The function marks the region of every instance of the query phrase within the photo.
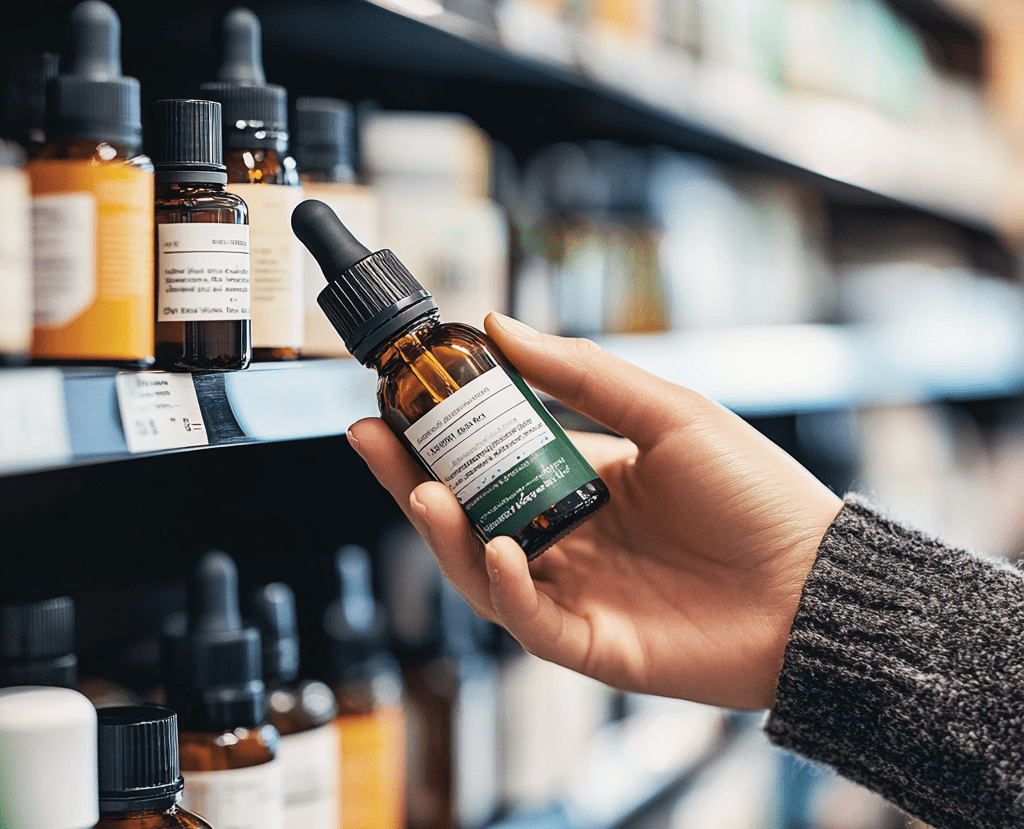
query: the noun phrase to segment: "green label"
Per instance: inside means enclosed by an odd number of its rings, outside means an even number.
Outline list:
[[[520,377],[496,367],[473,380],[413,424],[404,434],[437,479],[450,486],[471,519],[487,538],[516,533],[545,511],[598,476]]]

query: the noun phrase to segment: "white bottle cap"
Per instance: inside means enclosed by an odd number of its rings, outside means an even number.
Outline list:
[[[86,697],[70,689],[52,687],[15,687],[0,690],[0,829],[86,829],[95,825],[99,818],[97,766],[97,717],[95,709]]]

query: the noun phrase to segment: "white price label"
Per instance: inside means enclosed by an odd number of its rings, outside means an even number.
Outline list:
[[[120,416],[129,452],[133,454],[208,445],[209,441],[191,374],[160,372],[119,372],[115,378]]]
[[[58,369],[17,369],[0,372],[0,472],[11,472],[63,464],[71,459],[72,454],[62,375]]]

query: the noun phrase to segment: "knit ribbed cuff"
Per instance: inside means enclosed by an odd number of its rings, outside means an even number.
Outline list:
[[[773,743],[834,767],[843,775],[875,791],[912,814],[942,829],[994,829],[1024,826],[1024,579],[1017,569],[947,547],[884,518],[859,499],[850,496],[823,539],[795,618],[766,731]]]

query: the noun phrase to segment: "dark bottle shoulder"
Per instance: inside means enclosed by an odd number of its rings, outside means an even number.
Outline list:
[[[142,812],[102,813],[95,829],[214,829],[205,819],[176,805],[168,809]]]
[[[264,148],[249,151],[236,149],[229,151],[225,156],[224,163],[228,169],[229,184],[245,184],[249,183],[291,186],[301,186],[297,165],[294,159],[290,156],[272,149]]]
[[[183,214],[175,221],[188,221],[187,215],[208,212],[217,212],[231,216],[233,223],[246,223],[249,210],[243,198],[235,194],[224,191],[209,190],[201,187],[173,187],[162,185],[156,190],[155,210],[158,216],[165,216],[169,214]]]

